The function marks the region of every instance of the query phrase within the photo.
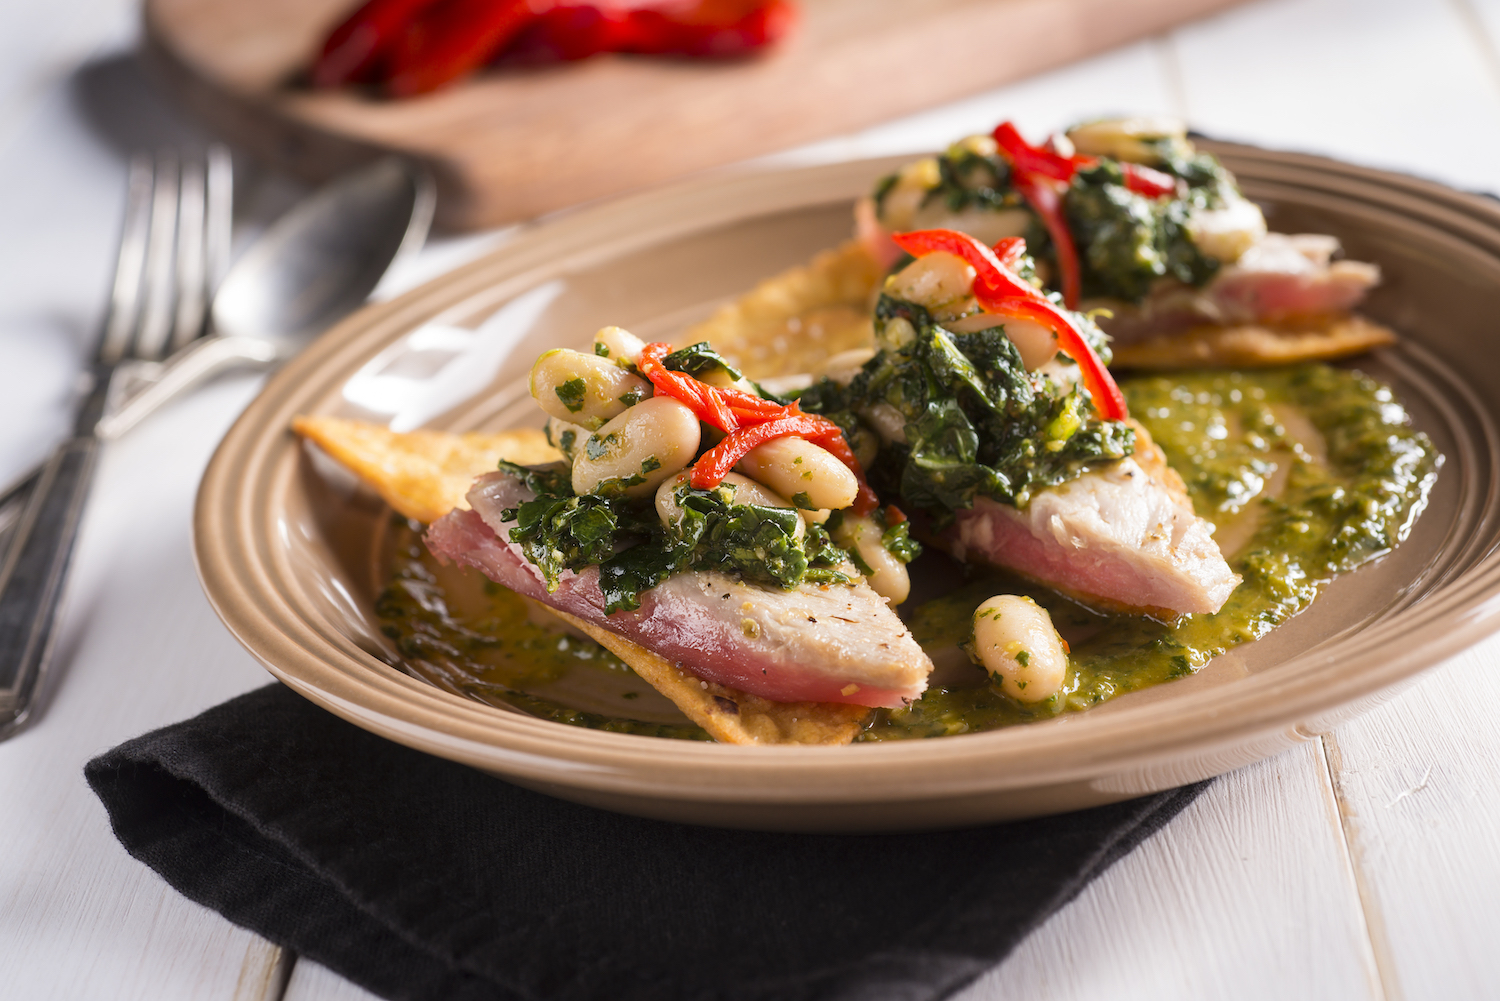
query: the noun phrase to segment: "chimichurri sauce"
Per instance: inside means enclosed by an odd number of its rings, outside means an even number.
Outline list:
[[[496,706],[509,706],[544,719],[592,728],[670,738],[710,740],[709,734],[683,718],[677,708],[641,679],[624,663],[593,640],[564,631],[559,624],[534,621],[524,599],[472,570],[440,566],[422,544],[416,532],[403,521],[397,526],[392,574],[375,606],[384,634],[392,640],[407,670],[441,688]]]
[[[1198,514],[1216,524],[1215,536],[1232,567],[1244,579],[1218,614],[1185,616],[1172,625],[1141,616],[1109,616],[1093,613],[1048,591],[1001,578],[981,580],[912,610],[913,633],[929,652],[948,650],[969,637],[972,609],[994,593],[1027,593],[1047,608],[1071,648],[1069,677],[1057,697],[1029,706],[1002,695],[976,666],[968,684],[935,685],[911,708],[881,711],[861,739],[937,736],[996,728],[1087,708],[1124,693],[1193,673],[1226,649],[1260,637],[1311,603],[1322,583],[1386,552],[1403,539],[1424,504],[1441,459],[1426,436],[1409,428],[1406,414],[1389,389],[1361,374],[1318,364],[1269,371],[1192,373],[1136,378],[1122,384],[1132,415],[1146,427],[1185,482]]]
[[[1165,623],[1146,617],[1097,614],[1046,589],[984,570],[949,594],[901,609],[918,640],[940,666],[926,695],[907,709],[877,711],[862,740],[938,736],[992,729],[1088,708],[1118,695],[1191,674],[1228,648],[1258,638],[1311,603],[1321,584],[1392,549],[1422,509],[1441,460],[1428,438],[1408,427],[1406,414],[1389,389],[1356,372],[1319,365],[1251,372],[1210,372],[1141,377],[1122,383],[1132,414],[1151,434],[1184,479],[1198,514],[1216,524],[1215,538],[1242,582],[1219,612]],[[565,724],[686,740],[710,738],[598,643],[532,615],[523,599],[469,570],[440,567],[406,524],[397,527],[390,579],[376,607],[383,626],[410,671],[444,689]],[[970,637],[972,612],[982,601],[999,593],[1028,594],[1047,609],[1071,649],[1069,676],[1060,694],[1029,706],[1006,697],[957,648]],[[949,560],[936,573],[952,577]],[[922,560],[947,561],[936,553]]]

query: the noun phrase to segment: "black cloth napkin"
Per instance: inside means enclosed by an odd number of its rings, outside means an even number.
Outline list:
[[[126,849],[190,898],[390,999],[810,999],[930,999],[948,996],[1000,961],[1023,936],[1197,796],[1204,784],[1069,815],[959,832],[868,836],[793,835],[722,830],[632,818],[556,800],[367,734],[274,683],[183,722],[134,739],[89,762],[84,771]]]

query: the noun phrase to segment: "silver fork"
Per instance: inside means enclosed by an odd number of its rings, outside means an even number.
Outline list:
[[[128,171],[126,209],[107,315],[91,371],[91,387],[80,406],[72,436],[62,443],[43,467],[0,498],[0,538],[11,536],[0,569],[0,740],[13,733],[27,718],[50,660],[54,622],[100,443],[96,431],[101,418],[143,368],[154,366],[169,352],[183,348],[204,333],[211,292],[228,264],[232,202],[232,174],[228,150],[214,145],[204,158],[186,158],[170,152],[133,157]]]

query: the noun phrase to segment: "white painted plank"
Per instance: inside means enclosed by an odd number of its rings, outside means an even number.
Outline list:
[[[1500,185],[1500,98],[1491,69],[1467,22],[1447,0],[1272,0],[1249,4],[1175,32],[1173,47],[1181,68],[1189,120],[1198,128],[1214,136],[1337,155],[1372,165],[1413,172],[1470,188],[1494,188]]]
[[[1492,639],[1452,659],[1388,704],[1336,731],[1333,757],[1353,854],[1365,886],[1383,969],[1406,1001],[1493,998],[1500,989],[1500,860],[1500,733],[1493,709],[1500,700],[1500,638]]]
[[[0,964],[6,996],[43,998],[194,999],[232,998],[253,950],[264,949],[255,937],[182,897],[120,847],[80,771],[87,758],[144,731],[181,719],[267,681],[267,675],[220,625],[204,598],[193,567],[189,539],[190,511],[197,481],[213,446],[258,385],[255,378],[226,379],[151,420],[103,455],[75,557],[74,574],[60,629],[57,696],[37,723],[0,746]]]
[[[1026,135],[1039,138],[1076,122],[1114,111],[1148,114],[1181,113],[1170,80],[1163,76],[1156,52],[1158,42],[1148,41],[1126,46],[1057,70],[922,113],[898,119],[860,132],[815,143],[753,162],[757,164],[795,165],[945,148],[950,143],[969,134],[990,132],[1003,119],[1014,119]]]
[[[1189,113],[1195,125],[1211,133],[1321,152],[1434,177],[1462,186],[1500,192],[1500,98],[1494,40],[1500,27],[1500,4],[1493,0],[1412,3],[1299,0],[1252,5],[1176,33],[1175,49],[1185,78]],[[1390,998],[1494,997],[1500,965],[1492,944],[1500,913],[1493,889],[1500,884],[1500,858],[1493,835],[1500,812],[1493,728],[1481,709],[1496,692],[1493,670],[1500,646],[1493,642],[1464,655],[1385,708],[1342,729],[1329,741],[1375,955]],[[1258,62],[1269,71],[1251,86],[1249,70]]]
[[[961,1001],[1020,998],[1036,1001],[1193,1001],[1295,997],[1380,998],[1372,956],[1337,823],[1336,812],[1318,744],[1311,743],[1222,779],[1168,826],[1116,865],[1028,939],[1006,963],[959,995]],[[295,969],[284,1001],[367,1001],[374,996],[317,964],[301,959]]]
[[[1182,1001],[1308,997],[1380,999],[1374,967],[1318,744],[1314,741],[1222,778],[1166,828],[1119,862],[1022,944],[1003,965],[959,996],[965,1001],[1022,997],[1034,1001]]]

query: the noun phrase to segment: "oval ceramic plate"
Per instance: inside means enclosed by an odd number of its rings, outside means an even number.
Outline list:
[[[1391,383],[1447,458],[1427,511],[1397,552],[1333,583],[1309,610],[1259,642],[1233,650],[1190,678],[1119,698],[1093,711],[999,731],[938,739],[817,747],[738,747],[602,732],[552,723],[448,694],[399,670],[373,616],[375,538],[388,514],[306,452],[286,428],[296,414],[325,413],[454,430],[532,423],[535,409],[516,380],[544,347],[585,344],[597,327],[617,323],[649,338],[669,337],[753,284],[847,237],[851,202],[897,160],[866,161],[772,173],[723,175],[579,211],[530,229],[487,257],[388,304],[369,308],[339,325],[278,374],[230,431],[205,474],[196,510],[195,553],[209,599],[236,637],[282,681],[328,710],[383,736],[568,799],[648,816],[719,825],[794,830],[867,831],[957,826],[1087,807],[1212,776],[1277,752],[1370,706],[1396,685],[1500,626],[1496,459],[1500,452],[1500,352],[1489,346],[1500,307],[1500,204],[1428,183],[1301,155],[1216,145],[1249,194],[1266,205],[1273,230],[1336,233],[1352,258],[1379,262],[1387,277],[1366,311],[1404,334],[1403,345],[1359,361],[1359,367]]]

